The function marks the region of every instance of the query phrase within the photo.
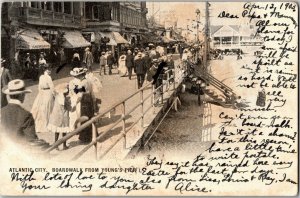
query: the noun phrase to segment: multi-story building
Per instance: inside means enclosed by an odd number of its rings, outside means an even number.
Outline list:
[[[239,25],[241,26],[235,25],[222,25],[218,26],[211,26],[211,41],[212,39],[211,47],[216,49],[220,49],[224,50],[225,49],[232,49],[245,48],[251,46],[258,46],[262,44],[263,42],[261,38],[257,35],[255,36],[256,31],[253,26],[247,25]]]
[[[105,44],[113,47],[118,46],[119,50],[121,44],[130,44],[134,46],[142,44],[142,35],[147,32],[147,28],[146,15],[147,13],[146,2],[86,2],[85,5],[86,28],[85,30],[86,38],[89,38],[91,42],[92,42],[99,47],[103,47],[105,41],[105,37],[109,38],[109,42]]]
[[[9,61],[16,60],[19,62],[18,57],[22,57],[23,53],[38,53],[42,51],[51,54],[51,50],[56,50],[61,47],[66,49],[65,53],[72,49],[85,47],[91,44],[85,40],[81,33],[81,29],[85,27],[84,12],[84,2],[66,2],[60,1],[54,2],[48,1],[44,2],[40,1],[31,2],[6,2],[2,4],[2,12],[1,35],[2,57],[11,60]]]

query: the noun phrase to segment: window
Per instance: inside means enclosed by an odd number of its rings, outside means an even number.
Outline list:
[[[57,12],[62,12],[62,2],[55,2],[53,3],[54,7],[54,11]]]
[[[99,19],[99,10],[97,6],[93,6],[93,19]]]
[[[92,10],[91,12],[92,6],[89,5],[91,4],[86,4],[85,8],[86,18],[88,19],[92,19]],[[74,13],[75,13],[76,9],[74,9]]]
[[[72,9],[72,5],[71,2],[64,2],[64,13],[68,14],[72,14],[72,10],[71,12]]]
[[[34,8],[38,8],[38,2],[31,2],[31,7]]]
[[[41,9],[43,9],[44,11],[45,7],[46,2],[41,2]]]
[[[45,6],[45,9],[48,10],[52,10],[51,2],[44,2]]]

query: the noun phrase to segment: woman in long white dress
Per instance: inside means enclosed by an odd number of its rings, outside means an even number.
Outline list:
[[[80,118],[81,114],[81,101],[83,94],[84,90],[84,86],[82,81],[87,71],[87,69],[85,68],[75,68],[69,73],[74,77],[69,83],[69,93],[71,105],[71,109],[69,113],[69,121],[70,129],[73,130],[76,128],[75,124],[77,119]]]
[[[123,53],[119,58],[119,62],[118,60],[119,66],[119,73],[121,77],[126,75],[127,74],[126,59],[126,55]]]
[[[54,87],[51,76],[50,77],[51,72],[47,66],[48,65],[44,65],[42,68],[44,72],[40,77],[39,80],[39,84],[38,89],[39,91],[37,96],[34,102],[32,107],[31,112],[35,121],[35,124],[36,132],[48,132],[47,125],[48,125],[49,117],[53,107],[54,101]]]

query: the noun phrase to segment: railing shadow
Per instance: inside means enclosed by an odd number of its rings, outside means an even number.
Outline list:
[[[212,115],[211,102],[206,102],[203,106],[203,110],[202,125],[203,127],[201,137],[201,141],[204,142],[212,141],[212,129],[216,124],[217,123],[212,123]]]
[[[98,143],[104,142],[110,138],[117,135],[121,134],[122,130],[122,129],[121,125],[120,127],[115,128],[111,130],[110,131],[110,132],[103,135],[98,141]],[[133,123],[134,122],[129,122],[125,124],[125,128],[126,128],[130,127]],[[103,132],[100,132],[99,135],[100,136]]]

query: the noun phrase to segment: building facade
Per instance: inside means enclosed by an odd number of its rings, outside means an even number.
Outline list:
[[[246,26],[231,25],[227,25],[221,26],[223,25],[219,26],[211,26],[211,47],[217,49],[232,49],[243,48],[249,46],[258,46],[262,44],[263,43],[261,39],[258,34],[255,37],[255,32],[256,32],[253,26],[245,25]]]
[[[73,49],[79,49],[90,45],[81,34],[81,30],[85,28],[84,11],[85,2],[49,2],[36,1],[34,2],[4,2],[2,5],[2,17],[1,30],[2,52],[1,56],[11,62],[11,65],[16,64],[22,65],[22,58],[26,52],[37,55],[41,52],[45,53],[49,62],[54,61],[50,54],[55,54],[59,48],[65,48],[67,53]]]
[[[108,47],[112,50],[119,49],[116,51],[121,51],[121,45],[126,45],[130,44],[133,46],[137,46],[142,44],[142,35],[148,31],[147,28],[146,15],[147,13],[146,2],[85,2],[85,14],[86,21],[85,36],[88,40],[94,44],[95,48],[101,48],[100,51],[101,51]],[[99,51],[98,49],[95,51]]]

